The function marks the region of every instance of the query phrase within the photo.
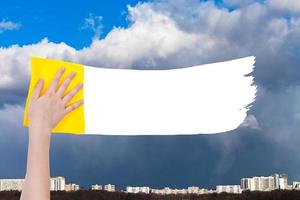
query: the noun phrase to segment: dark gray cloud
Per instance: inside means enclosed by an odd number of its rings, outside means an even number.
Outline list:
[[[6,104],[15,105],[25,105],[26,96],[27,94],[26,90],[15,91],[17,90],[12,91],[8,89],[2,90],[0,88],[0,95],[1,93],[0,102],[0,106],[1,110]]]
[[[103,40],[95,39],[89,48],[76,50],[63,43],[57,44],[44,40],[39,43],[21,47],[17,46],[0,50],[0,95],[0,158],[6,162],[0,165],[0,177],[24,175],[27,136],[26,129],[22,128],[22,106],[24,102],[29,73],[23,65],[27,62],[30,54],[69,60],[95,66],[112,67],[154,68],[177,67],[221,61],[251,55],[256,55],[255,82],[258,86],[257,100],[253,105],[246,123],[236,130],[229,133],[213,135],[178,136],[145,136],[125,137],[54,135],[51,150],[52,175],[65,175],[68,179],[84,185],[95,183],[114,183],[119,186],[132,185],[148,185],[154,187],[172,186],[183,187],[194,185],[209,187],[219,184],[228,184],[239,183],[239,179],[246,176],[267,175],[276,172],[286,172],[294,179],[300,179],[299,171],[300,159],[299,155],[300,103],[299,51],[300,41],[300,18],[286,7],[284,12],[265,4],[256,3],[252,1],[228,0],[224,3],[235,5],[237,9],[233,11],[215,5],[210,1],[206,2],[177,0],[142,3],[129,8],[130,26],[123,28],[114,28]]]
[[[22,119],[23,107],[16,105],[5,105],[0,111],[0,156],[1,160],[0,169],[1,171],[0,176],[1,178],[18,177],[23,177],[25,170],[26,152],[27,134],[25,130],[22,126]]]

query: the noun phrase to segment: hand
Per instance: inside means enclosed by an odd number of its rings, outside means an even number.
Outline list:
[[[83,104],[83,100],[79,100],[73,104],[69,105],[68,104],[72,98],[76,95],[83,86],[81,82],[67,94],[64,97],[63,95],[73,78],[75,77],[76,73],[73,72],[65,79],[60,87],[58,87],[59,82],[65,70],[64,68],[61,68],[55,76],[48,89],[44,95],[40,96],[44,85],[44,81],[42,79],[38,81],[34,89],[29,106],[29,110],[28,115],[31,127],[36,126],[44,128],[50,133],[51,131],[65,115],[78,107]]]

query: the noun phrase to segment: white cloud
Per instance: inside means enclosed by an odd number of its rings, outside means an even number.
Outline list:
[[[261,127],[260,127],[258,122],[255,116],[251,114],[249,114],[245,119],[243,123],[239,126],[242,127],[247,127],[253,129],[261,130]]]
[[[4,89],[17,90],[23,89],[24,90],[27,86],[28,79],[30,74],[29,67],[29,59],[31,55],[45,57],[61,59],[68,59],[74,55],[75,55],[76,50],[63,43],[54,43],[50,42],[46,39],[44,39],[40,42],[35,44],[22,46],[14,45],[10,47],[6,48],[0,48],[0,89]]]
[[[157,65],[157,60],[166,58],[172,54],[174,54],[185,48],[192,48],[197,41],[198,37],[196,34],[192,34],[182,31],[171,18],[163,14],[155,12],[151,7],[146,4],[141,4],[135,7],[129,7],[131,25],[127,28],[116,27],[109,33],[105,39],[101,40],[94,40],[90,47],[80,50],[77,56],[78,61],[93,65],[109,67],[129,67],[138,63],[144,66],[148,66],[149,67]]]
[[[211,1],[203,2],[192,0],[188,2],[180,0],[164,1],[146,3],[140,3],[133,7],[128,6],[128,18],[131,24],[127,27],[114,27],[104,39],[94,39],[90,46],[77,50],[63,43],[54,43],[45,39],[38,43],[29,45],[20,46],[16,45],[6,48],[0,48],[0,89],[19,90],[25,91],[29,77],[29,56],[32,55],[72,61],[92,66],[120,68],[125,67],[148,68],[159,68],[187,66],[237,58],[254,54],[258,57],[259,63],[268,63],[259,67],[255,70],[261,70],[258,77],[258,81],[271,79],[274,73],[265,73],[272,68],[282,76],[281,70],[286,70],[276,61],[290,55],[294,45],[299,45],[300,31],[300,18],[294,17],[290,20],[277,15],[273,15],[266,5],[258,3],[253,3],[232,11],[216,6]],[[97,31],[97,27],[95,20],[101,21],[100,17],[91,16],[86,21],[86,26],[92,26]],[[271,59],[274,65],[269,64]]]
[[[12,30],[16,30],[20,28],[21,26],[21,24],[12,22],[13,21],[9,21],[2,19],[4,20],[0,21],[0,34],[6,31]]]
[[[166,16],[156,13],[149,8],[147,13],[142,14],[141,8],[129,8],[132,18],[132,25],[127,28],[116,27],[108,34],[106,38],[101,40],[95,39],[90,46],[81,50],[77,50],[63,43],[56,43],[50,42],[46,39],[36,44],[20,46],[16,45],[6,48],[0,48],[0,88],[5,89],[9,88],[14,89],[26,88],[29,76],[29,61],[30,55],[68,60],[80,63],[88,64],[96,66],[113,67],[130,67],[136,63],[141,63],[145,66],[152,66],[157,65],[156,60],[163,59],[172,54],[175,54],[178,50],[191,47],[197,42],[197,38],[195,34],[191,34],[181,31],[173,20]]]
[[[94,39],[95,39],[99,38],[102,32],[103,25],[102,23],[103,17],[101,16],[96,16],[91,13],[90,12],[89,17],[88,17],[84,19],[84,24],[81,28],[82,30],[87,29],[91,29],[94,33]]]
[[[273,9],[281,11],[294,12],[292,13],[300,12],[300,1],[298,0],[267,0],[267,5],[268,5]]]

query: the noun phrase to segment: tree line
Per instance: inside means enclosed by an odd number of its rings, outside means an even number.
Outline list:
[[[120,192],[93,191],[92,191],[81,190],[74,192],[51,192],[51,200],[300,200],[300,191],[294,190],[277,190],[269,192],[251,192],[247,191],[240,194],[233,194],[223,193],[219,194],[215,193],[211,194],[195,195],[197,194],[176,195],[172,195],[144,194],[135,194]],[[12,191],[6,192],[0,192],[0,200],[19,200],[20,196],[20,192]]]

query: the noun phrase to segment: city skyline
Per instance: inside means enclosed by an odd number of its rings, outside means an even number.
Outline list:
[[[238,194],[246,190],[251,191],[260,191],[267,192],[275,190],[300,190],[300,181],[293,180],[289,182],[288,175],[276,173],[268,176],[256,176],[249,178],[242,177],[239,184],[235,184],[230,185],[226,184],[217,185],[213,188],[205,188],[198,186],[193,185],[186,188],[173,188],[169,186],[166,186],[162,188],[154,188],[147,186],[131,186],[129,185],[124,188],[117,189],[116,185],[110,183],[106,184],[98,184],[100,183],[93,184],[88,187],[83,187],[75,183],[69,182],[66,181],[65,177],[61,176],[50,177],[50,191],[64,191],[68,192],[82,190],[101,190],[111,192],[117,191],[131,193],[141,193],[170,194],[201,194],[222,193],[222,192]],[[0,179],[0,191],[10,191],[12,190],[21,191],[24,183],[24,179]]]

